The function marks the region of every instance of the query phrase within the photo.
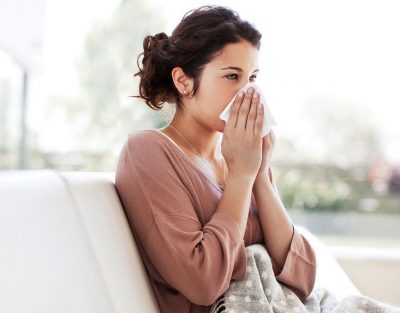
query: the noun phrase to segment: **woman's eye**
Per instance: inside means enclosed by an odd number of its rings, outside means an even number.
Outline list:
[[[227,77],[229,79],[234,80],[238,79],[238,74],[231,74],[224,76]],[[258,76],[254,75],[250,77],[250,80],[254,81],[254,79],[255,81],[257,77]]]
[[[231,74],[224,76],[228,78],[231,79],[237,79],[238,78],[238,74]]]

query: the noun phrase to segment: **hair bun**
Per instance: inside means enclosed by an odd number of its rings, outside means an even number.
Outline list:
[[[157,40],[162,40],[169,39],[168,35],[164,32],[159,32],[161,33],[157,33],[155,36],[151,36]]]
[[[153,51],[158,48],[165,49],[169,44],[169,38],[167,34],[163,32],[162,32],[152,36],[153,35],[146,36],[146,38],[144,42],[144,49],[148,52]]]
[[[160,32],[153,36],[150,36],[149,35],[151,44],[153,47],[158,45],[163,46],[167,43],[169,43],[169,38],[167,34],[163,32]]]

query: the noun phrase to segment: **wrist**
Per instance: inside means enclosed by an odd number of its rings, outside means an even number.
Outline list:
[[[263,174],[258,174],[255,179],[254,182],[254,184],[258,184],[263,183],[267,181],[267,182],[271,182],[272,183],[271,179],[270,178],[267,173],[261,173]]]
[[[259,177],[254,181],[253,188],[252,188],[254,193],[256,193],[259,191],[271,190],[272,192],[274,189],[273,184],[267,175],[264,175]]]
[[[255,183],[256,182],[260,181],[264,179],[268,179],[272,184],[274,183],[273,180],[272,171],[270,166],[269,165],[267,171],[259,172],[256,177],[255,179]]]
[[[251,188],[251,187],[254,183],[254,177],[250,176],[240,175],[235,174],[231,174],[229,173],[227,177],[227,184],[233,184],[233,185],[237,184],[243,187],[247,187],[246,186]]]

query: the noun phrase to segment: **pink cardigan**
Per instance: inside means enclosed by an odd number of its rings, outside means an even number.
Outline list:
[[[247,263],[245,251],[246,246],[264,241],[254,195],[251,201],[244,239],[240,235],[238,223],[227,213],[215,213],[222,191],[200,167],[181,150],[169,137],[155,129],[143,129],[130,134],[121,151],[116,171],[115,184],[157,299],[162,313],[170,313],[209,312],[211,304],[228,289],[231,279],[240,280],[245,278]],[[316,271],[316,260],[314,251],[310,244],[294,227],[292,242],[282,271],[276,275],[277,280],[287,285],[303,300],[307,298],[314,286]]]

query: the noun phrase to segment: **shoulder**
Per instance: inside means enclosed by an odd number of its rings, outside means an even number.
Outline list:
[[[156,133],[156,130],[152,129],[140,129],[128,134],[127,137],[126,142],[125,144],[130,146],[141,145],[145,143],[150,144],[154,143],[159,138],[159,134]]]
[[[146,163],[155,163],[153,162],[161,163],[167,161],[169,152],[163,140],[162,135],[157,133],[157,130],[151,129],[142,129],[129,133],[123,146],[121,151],[121,155],[130,160],[130,162],[137,163],[135,162]]]
[[[116,169],[116,181],[125,181],[132,185],[132,177],[140,181],[151,182],[155,185],[165,181],[168,181],[177,174],[176,162],[168,142],[156,130],[148,129],[143,129],[128,134],[119,156]]]
[[[140,129],[128,134],[128,135],[124,144],[124,149],[136,154],[137,155],[148,154],[152,152],[161,151],[162,149],[162,139],[155,129]]]

